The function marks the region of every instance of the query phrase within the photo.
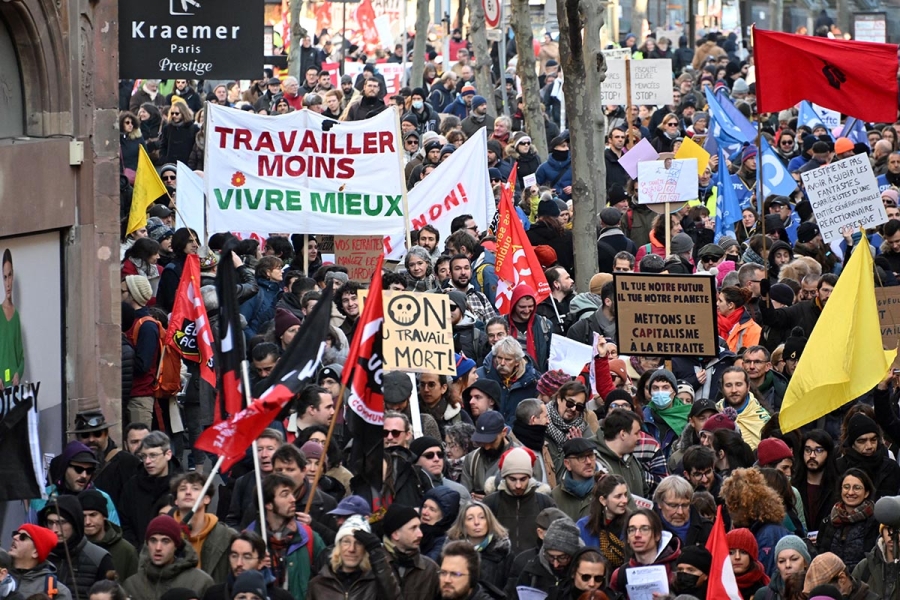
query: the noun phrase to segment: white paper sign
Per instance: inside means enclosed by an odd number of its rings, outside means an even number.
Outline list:
[[[515,587],[519,600],[544,600],[548,595],[547,593],[539,589],[524,585]]]
[[[607,70],[606,79],[601,87],[601,96],[603,104],[622,105],[628,104],[626,85],[626,70],[625,61],[630,60],[631,103],[637,105],[659,105],[672,104],[673,100],[672,66],[671,59],[651,59],[637,60],[607,57]]]
[[[523,179],[524,185],[527,189],[537,184],[536,179],[536,174],[526,175]]]
[[[630,600],[653,600],[653,594],[656,593],[665,595],[669,593],[668,579],[665,566],[661,565],[653,565],[653,566],[626,568],[626,575],[627,580],[626,589]]]
[[[801,178],[825,243],[841,239],[840,229],[845,226],[872,228],[884,223],[888,220],[879,192],[875,176],[871,164],[865,155],[856,155],[801,174]]]
[[[698,198],[698,174],[696,157],[688,159],[669,159],[653,161],[643,161],[638,163],[638,178],[639,188],[638,203],[642,204],[677,203],[682,203]]]
[[[586,364],[590,362],[593,356],[593,350],[591,346],[581,343],[560,335],[552,335],[551,340],[550,351],[548,365],[551,370],[561,370],[568,375],[575,377],[579,375]]]

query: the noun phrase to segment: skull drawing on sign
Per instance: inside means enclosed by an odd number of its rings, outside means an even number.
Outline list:
[[[408,294],[404,294],[392,298],[388,306],[388,312],[391,318],[398,324],[402,326],[409,326],[416,322],[420,314],[420,307],[416,298]]]

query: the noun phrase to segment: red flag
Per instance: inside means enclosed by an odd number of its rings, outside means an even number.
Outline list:
[[[366,422],[373,425],[383,425],[384,401],[381,385],[381,375],[383,371],[382,342],[382,328],[384,319],[382,291],[383,291],[382,277],[383,255],[380,255],[375,267],[364,308],[358,322],[345,364],[343,375],[344,384],[351,390],[348,402],[349,407]]]
[[[165,340],[167,345],[186,360],[200,363],[200,376],[215,389],[216,377],[213,367],[213,336],[207,314],[200,291],[200,278],[199,257],[195,254],[189,254],[186,260],[173,307]]]
[[[513,289],[521,283],[527,284],[536,292],[538,304],[550,295],[550,289],[540,264],[527,237],[513,205],[513,192],[517,174],[517,165],[514,163],[508,182],[501,187],[496,248],[496,270],[499,280],[496,292],[495,304],[502,315],[510,314]]]
[[[707,586],[707,598],[742,600],[742,596],[739,590],[733,570],[722,515],[722,507],[718,506],[717,513],[713,528],[706,544],[706,548],[712,556],[712,563]]]
[[[289,402],[301,391],[308,381],[315,378],[317,368],[325,349],[325,338],[329,330],[332,296],[332,290],[328,287],[314,309],[303,322],[300,330],[266,381],[272,385],[247,407],[206,429],[196,441],[193,447],[225,457],[221,470],[226,471],[235,463],[243,458],[247,449],[265,428],[269,426]]]
[[[875,122],[893,122],[897,119],[898,101],[897,75],[898,67],[897,46],[890,44],[840,40],[767,31],[753,28],[753,46],[756,75],[757,110],[761,113],[776,112],[793,106],[805,99],[830,109],[853,115],[863,120]]]

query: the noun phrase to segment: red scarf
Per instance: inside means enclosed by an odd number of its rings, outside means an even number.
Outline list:
[[[741,575],[735,575],[737,584],[741,590],[745,589],[757,584],[761,584],[762,586],[766,586],[770,583],[770,579],[766,574],[763,565],[758,561],[754,561],[749,570]]]
[[[736,308],[730,315],[725,316],[720,313],[717,315],[718,335],[727,341],[729,335],[733,328],[737,325],[744,313],[744,307]]]

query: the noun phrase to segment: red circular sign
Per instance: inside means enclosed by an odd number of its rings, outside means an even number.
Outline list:
[[[486,22],[489,27],[495,28],[499,26],[501,13],[501,0],[482,0],[482,3]]]

